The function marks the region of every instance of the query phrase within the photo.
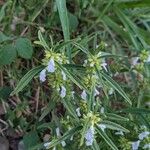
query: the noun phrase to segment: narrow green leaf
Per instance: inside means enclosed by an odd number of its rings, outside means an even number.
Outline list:
[[[107,117],[107,119],[119,121],[129,121],[129,119],[116,114],[110,113],[105,113]]]
[[[99,77],[100,77],[100,75],[107,81],[109,85],[119,93],[131,106],[132,104],[132,103],[126,94],[118,84],[119,83],[117,83],[110,77],[106,74],[102,72],[98,71],[97,67],[96,70],[96,71]]]
[[[26,73],[22,79],[21,79],[17,85],[17,86],[11,94],[12,95],[16,94],[22,90],[32,79],[35,75],[39,73],[44,67],[43,66],[39,66],[37,67],[32,69],[27,73]]]
[[[60,64],[56,62],[59,68],[64,71],[64,72],[71,81],[75,83],[78,87],[87,91],[85,87],[85,86],[76,75],[72,73],[68,70],[65,68]]]
[[[75,121],[79,121],[79,119],[77,115],[75,109],[74,111],[74,107],[71,103],[69,99],[65,98],[62,100],[62,101],[64,105],[67,110],[71,115],[72,116],[77,120]]]
[[[64,38],[65,42],[71,39],[70,38],[69,23],[68,14],[66,6],[66,0],[56,0],[56,2],[58,10],[61,23],[63,31]],[[67,46],[67,52],[70,62],[71,60],[71,53],[70,46]]]
[[[98,133],[105,141],[113,150],[118,150],[118,149],[114,143],[112,141],[107,135],[106,133],[102,131],[98,126],[96,129]]]
[[[129,132],[129,130],[116,123],[106,120],[102,121],[101,123],[105,125],[107,129],[108,128],[114,130],[122,131],[125,132]]]
[[[78,133],[78,132],[81,128],[81,126],[79,126],[74,128],[73,128],[65,133],[65,134],[58,139],[54,140],[52,140],[50,145],[49,148],[51,148],[59,144],[63,141],[64,141],[72,136],[77,133]]]
[[[141,108],[126,108],[128,109],[124,109],[119,112],[125,112],[135,114],[150,114],[150,110],[149,109]]]

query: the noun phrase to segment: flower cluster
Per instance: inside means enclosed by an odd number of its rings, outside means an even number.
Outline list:
[[[64,98],[66,95],[66,88],[67,87],[63,86],[69,83],[67,79],[66,75],[63,70],[60,70],[57,66],[56,62],[62,64],[67,64],[68,62],[68,60],[66,56],[62,53],[63,54],[53,52],[51,49],[50,51],[46,51],[45,56],[45,58],[43,60],[43,64],[45,67],[40,73],[40,74],[39,78],[41,82],[45,82],[46,80],[46,76],[48,79],[48,81],[51,86],[56,89],[57,89],[58,92],[60,92],[60,97]]]

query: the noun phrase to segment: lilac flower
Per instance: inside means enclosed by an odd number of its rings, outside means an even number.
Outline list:
[[[63,86],[61,86],[61,91],[60,95],[63,99],[66,95],[66,88]]]
[[[122,131],[118,131],[114,134],[116,135],[120,135],[124,136],[124,133]]]
[[[145,131],[141,133],[140,133],[138,137],[139,137],[140,140],[142,140],[147,137],[150,133],[150,132],[146,131]]]
[[[49,145],[50,147],[51,142],[46,142],[48,143],[44,143],[44,147],[47,149],[49,149]]]
[[[101,128],[102,131],[104,132],[104,131],[106,128],[107,127],[103,124],[99,124],[98,127]]]
[[[132,142],[132,150],[138,150],[138,148],[140,143],[139,139],[138,141]]]
[[[87,146],[91,146],[93,144],[94,138],[94,127],[92,125],[87,131],[85,135],[86,143]]]
[[[63,79],[64,80],[66,80],[66,73],[65,75],[64,71],[61,72]]]
[[[49,62],[48,61],[48,65],[47,68],[48,72],[52,73],[55,72],[55,63],[53,58],[51,58]]]
[[[79,106],[76,110],[78,116],[80,117],[81,115]]]
[[[143,148],[144,149],[150,149],[150,142],[149,144],[145,144]]]
[[[44,82],[46,79],[46,69],[43,69],[40,73],[40,77],[39,75],[40,81]]]
[[[82,93],[81,92],[81,97],[82,99],[86,100],[87,96],[86,91],[84,89]]]

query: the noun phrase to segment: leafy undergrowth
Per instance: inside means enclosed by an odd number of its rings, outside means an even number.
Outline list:
[[[149,20],[150,12],[150,0],[94,0],[90,1],[82,0],[55,0],[51,1],[47,0],[39,1],[41,0],[10,0],[6,1],[2,0],[0,4],[0,69],[0,130],[1,136],[5,136],[9,141],[9,149],[16,150],[22,144],[24,150],[36,150],[40,149],[65,150],[135,150],[150,149],[150,144],[150,85],[150,24]]]

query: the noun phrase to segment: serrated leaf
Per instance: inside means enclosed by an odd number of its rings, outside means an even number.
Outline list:
[[[17,51],[19,56],[26,59],[30,59],[32,57],[33,51],[33,50],[30,40],[26,38],[19,38],[17,39],[15,44],[16,44]]]
[[[24,76],[19,82],[17,85],[17,86],[11,94],[12,95],[16,94],[22,90],[32,79],[35,75],[39,73],[44,67],[43,66],[39,66],[37,67],[32,69],[24,75]]]
[[[16,56],[16,49],[13,45],[9,44],[10,45],[7,45],[1,48],[3,49],[0,49],[0,65],[6,65],[10,64],[15,60]]]

